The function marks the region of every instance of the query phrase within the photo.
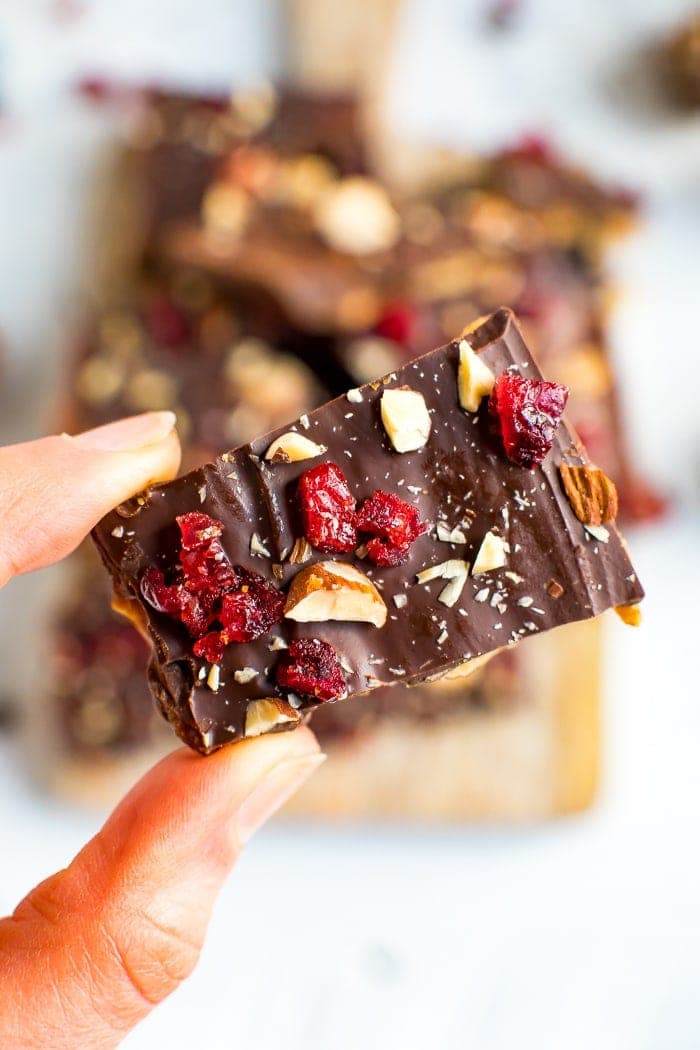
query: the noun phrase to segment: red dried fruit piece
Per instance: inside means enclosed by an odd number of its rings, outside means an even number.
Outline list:
[[[323,702],[339,698],[346,692],[346,684],[339,661],[333,648],[329,643],[318,639],[303,638],[292,642],[287,652],[282,657],[277,667],[276,678],[279,687]]]
[[[221,597],[224,591],[237,587],[241,580],[241,576],[230,563],[220,541],[223,530],[222,524],[204,513],[198,512],[191,512],[176,518],[181,534],[180,561],[184,577],[184,585],[188,591],[200,595],[207,594],[214,598]]]
[[[402,344],[410,343],[415,332],[417,321],[416,310],[408,303],[395,302],[387,305],[375,326],[375,333],[384,338]]]
[[[222,637],[221,632],[213,631],[206,634],[195,642],[193,649],[194,654],[209,663],[214,664],[220,664],[223,658],[226,644]]]
[[[427,530],[427,525],[421,521],[415,506],[407,503],[392,493],[377,490],[362,505],[356,515],[357,530],[369,534],[374,537],[366,543],[369,559],[376,565],[392,567],[407,561],[410,545]]]
[[[197,641],[193,648],[194,653],[212,662],[220,662],[225,647],[232,642],[249,642],[264,634],[284,616],[285,596],[263,577],[230,564],[220,540],[224,525],[204,513],[193,512],[177,517],[181,538],[180,562],[181,577],[167,585],[162,571],[156,566],[148,567],[141,580],[141,591],[146,601],[158,610],[178,618]]]
[[[219,618],[230,641],[249,642],[266,633],[283,618],[286,601],[285,595],[262,577],[251,573],[241,588],[224,596]]]
[[[299,478],[298,494],[305,537],[311,545],[326,553],[351,552],[357,546],[357,530],[355,524],[355,509],[356,501],[349,489],[347,481],[341,469],[335,463],[326,463],[305,471]]]
[[[260,576],[251,573],[245,575],[245,580],[239,589],[224,595],[217,617],[222,626],[221,630],[210,632],[196,642],[193,648],[195,655],[203,657],[210,662],[220,662],[225,647],[232,642],[250,642],[265,634],[277,623],[283,619],[286,600],[285,595]]]
[[[371,562],[379,567],[395,567],[405,563],[408,559],[410,551],[410,545],[405,545],[401,546],[393,545],[382,539],[375,537],[368,541],[366,545],[367,555]]]
[[[513,372],[504,372],[497,379],[489,400],[489,411],[496,421],[507,457],[519,466],[532,468],[541,463],[552,447],[554,436],[569,395],[568,387],[558,383],[524,378]]]
[[[198,638],[207,631],[210,623],[210,612],[201,603],[198,596],[189,592],[181,581],[170,584],[166,584],[163,572],[155,566],[149,566],[140,580],[140,590],[145,600],[158,611],[178,618],[184,625],[192,637]]]

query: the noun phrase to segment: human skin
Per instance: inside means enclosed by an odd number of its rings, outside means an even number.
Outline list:
[[[324,760],[310,731],[300,730],[248,740],[204,758],[183,748],[166,757],[133,788],[98,833],[66,868],[38,885],[0,925],[0,1046],[15,1050],[112,1048],[189,974],[197,962],[216,897],[246,842]],[[0,587],[19,574],[45,567],[69,554],[108,510],[153,482],[171,479],[179,467],[180,451],[172,413],[163,412],[134,417],[74,437],[59,435],[0,449]]]

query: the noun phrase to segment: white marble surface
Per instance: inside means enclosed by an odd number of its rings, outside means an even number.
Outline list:
[[[271,827],[254,842],[221,899],[201,965],[193,978],[126,1043],[135,1049],[155,1046],[308,1050],[382,1047],[568,1050],[686,1049],[700,1045],[699,927],[700,707],[692,650],[697,643],[698,351],[685,326],[697,316],[700,140],[697,118],[664,118],[646,86],[635,82],[633,56],[654,31],[690,5],[682,0],[524,0],[517,36],[470,42],[480,4],[455,0],[413,0],[407,6],[396,69],[395,119],[437,138],[487,146],[523,128],[543,128],[595,168],[647,192],[645,225],[614,261],[626,294],[614,317],[613,332],[638,458],[676,494],[679,513],[668,525],[633,537],[634,554],[649,595],[644,626],[637,633],[610,622],[607,679],[605,780],[600,804],[590,816],[533,830]],[[109,123],[72,102],[64,87],[71,78],[93,70],[221,84],[276,70],[271,4],[228,0],[88,0],[84,19],[58,25],[46,0],[4,0],[0,6],[0,92],[8,110],[0,138],[0,326],[9,340],[10,362],[0,410],[1,441],[36,433],[54,386],[53,337],[75,289],[83,193]],[[45,799],[32,786],[18,753],[0,743],[0,912],[10,908],[29,886],[67,861],[101,820]],[[36,624],[44,583],[15,580],[0,597],[0,656],[5,681],[23,681],[32,667],[21,642]],[[636,86],[632,101],[622,102],[615,86],[622,68]],[[299,907],[274,907],[280,880]]]

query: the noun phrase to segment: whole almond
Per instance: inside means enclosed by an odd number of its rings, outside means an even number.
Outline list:
[[[588,466],[569,466],[561,463],[559,469],[565,491],[576,516],[583,524],[596,526],[616,518],[618,511],[618,500],[616,487],[602,470]]]

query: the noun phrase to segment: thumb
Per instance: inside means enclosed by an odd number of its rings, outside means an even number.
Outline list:
[[[151,483],[172,478],[179,467],[180,451],[174,428],[175,416],[170,412],[154,412],[118,421],[73,437],[65,434],[0,448],[0,491],[3,495],[0,511],[0,587],[14,575],[46,566],[70,553],[105,513]]]
[[[120,805],[97,836],[81,852],[68,868],[40,884],[19,906],[12,917],[0,921],[0,1046],[66,1050],[116,1047],[125,1034],[190,973],[197,960],[216,897],[243,844],[324,759],[312,734],[304,728],[295,731],[244,741],[205,758],[183,749],[171,754],[146,775]]]

